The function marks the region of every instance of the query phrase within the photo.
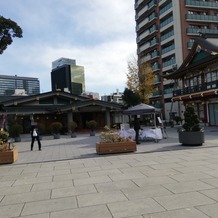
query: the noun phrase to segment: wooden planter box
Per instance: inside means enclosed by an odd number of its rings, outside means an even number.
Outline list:
[[[96,150],[97,154],[109,154],[118,153],[129,152],[133,152],[137,150],[136,146],[136,142],[134,141],[127,141],[129,142],[124,142],[108,143],[103,143],[97,142],[96,145]]]
[[[13,149],[8,151],[4,151],[0,152],[0,164],[6,164],[15,162],[18,158],[18,152],[17,148],[13,148]]]

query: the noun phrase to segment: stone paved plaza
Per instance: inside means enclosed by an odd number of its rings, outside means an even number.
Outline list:
[[[14,164],[0,165],[0,218],[14,217],[31,218],[118,218],[130,218],[218,218],[218,129],[205,129],[206,138],[205,145],[198,147],[188,147],[179,145],[176,128],[167,129],[168,138],[156,143],[152,141],[144,142],[137,146],[137,152],[125,154],[103,155],[97,155],[95,151],[95,142],[99,140],[99,135],[92,137],[85,134],[78,134],[77,139],[64,136],[57,140],[48,137],[42,138],[42,151],[38,151],[36,143],[34,147],[34,151],[30,151],[30,138],[24,135],[21,142],[16,144],[19,151],[19,158]]]

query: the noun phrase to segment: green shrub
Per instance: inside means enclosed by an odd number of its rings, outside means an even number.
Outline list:
[[[51,123],[50,129],[51,127],[51,131],[53,134],[57,134],[61,132],[60,131],[63,127],[62,123],[60,122],[55,122]]]

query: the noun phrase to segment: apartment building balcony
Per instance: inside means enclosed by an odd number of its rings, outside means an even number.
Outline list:
[[[145,31],[137,37],[136,42],[138,43],[143,39],[155,32],[157,31],[157,26],[155,25],[153,26],[148,30]]]
[[[159,109],[163,108],[163,104],[161,102],[157,102],[155,103],[151,103],[151,107],[152,106]]]
[[[175,44],[171,44],[171,45],[167,47],[162,49],[162,55],[163,55],[170,52],[171,51],[175,50]]]
[[[163,35],[162,35],[160,39],[161,39],[161,42],[170,38],[173,36],[174,36],[174,31],[172,28],[172,30],[168,32]]]
[[[148,10],[149,10],[154,7],[156,6],[156,2],[158,1],[155,0],[153,0],[149,2],[148,5]]]
[[[143,28],[150,25],[150,24],[153,20],[157,19],[157,15],[154,11],[150,16],[143,20],[144,21],[138,22],[138,24],[136,26],[136,32],[138,32]]]
[[[144,44],[138,48],[137,53],[138,54],[146,50],[147,49],[152,47],[158,44],[158,42],[156,38],[153,39],[149,42],[145,44]]]
[[[161,83],[161,78],[158,74],[157,76],[156,74],[154,84]]]
[[[189,49],[191,49],[194,43],[195,42],[188,42],[187,47]]]
[[[134,4],[134,8],[137,9],[139,6],[144,0],[139,0]]]
[[[198,85],[190,87],[187,87],[183,89],[178,89],[173,91],[173,96],[175,97],[177,96],[188,95],[192,94],[206,91],[216,89],[218,89],[218,81],[215,81],[211,82],[206,82],[203,84]]]
[[[158,58],[159,56],[159,52],[157,51],[153,51],[150,55],[151,59]]]
[[[201,22],[207,22],[218,23],[218,16],[212,15],[207,15],[191,14],[186,14],[186,21],[190,21]]]
[[[148,10],[148,6],[147,5],[141,9],[135,16],[135,20],[138,20],[140,16],[141,16]]]
[[[152,67],[153,72],[161,70],[160,69],[160,65],[158,64],[153,64]]]
[[[202,8],[213,9],[217,9],[218,7],[218,2],[201,1],[192,0],[187,0],[185,1],[186,7]]]
[[[160,23],[160,28],[162,28],[173,22],[173,16],[170,17]]]
[[[211,29],[197,28],[187,28],[186,33],[187,31],[187,35],[199,35],[199,33],[207,33],[218,34],[218,29]]]
[[[160,90],[158,90],[152,93],[152,97],[157,97],[162,95],[164,93]]]

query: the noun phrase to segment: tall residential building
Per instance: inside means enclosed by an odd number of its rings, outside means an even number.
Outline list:
[[[15,94],[15,90],[23,90],[26,92],[22,94],[32,95],[39,94],[40,92],[40,83],[38,79],[39,78],[26,77],[16,76],[18,75],[12,76],[4,75],[0,75],[0,85],[1,83],[0,90],[0,96],[10,96],[14,94]]]
[[[173,89],[175,85],[174,81],[170,80],[164,80],[162,76],[173,72],[180,66],[187,55],[193,44],[194,38],[200,34],[209,33],[218,33],[218,2],[214,0],[153,0],[135,0],[135,13],[137,41],[137,54],[140,62],[149,61],[156,75],[156,84],[155,82],[156,91],[150,99],[150,103],[155,106],[163,109],[166,120],[170,119],[171,114],[179,116],[180,106],[179,102],[175,104],[171,102]]]
[[[84,92],[85,92],[85,83],[84,68],[85,67],[76,65],[76,61],[71,59],[64,58],[60,58],[52,63],[51,80],[52,91],[59,89],[63,90],[61,91],[68,90],[69,90],[70,93],[79,95]]]

